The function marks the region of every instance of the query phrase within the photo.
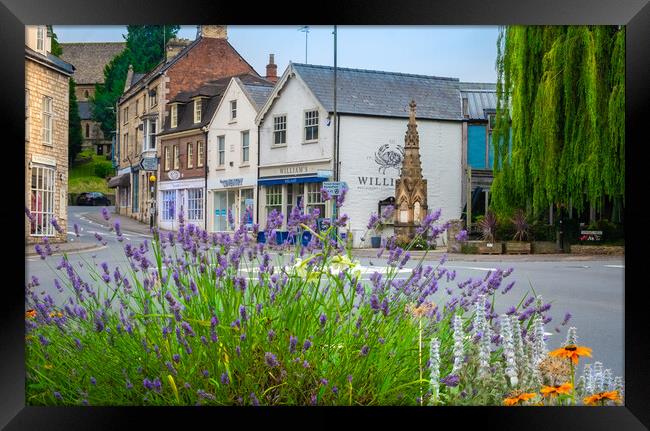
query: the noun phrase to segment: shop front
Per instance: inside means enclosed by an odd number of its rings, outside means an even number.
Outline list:
[[[186,224],[193,224],[201,228],[205,228],[205,212],[204,179],[193,179],[174,181],[161,181],[158,187],[158,226],[162,229],[176,231],[180,222],[179,217],[182,212]]]
[[[209,217],[208,230],[212,232],[230,232],[237,229],[243,224],[248,230],[252,230],[254,224],[256,219],[255,210],[255,191],[254,180],[246,178],[231,178],[227,179],[220,179],[215,182],[209,192],[208,198],[211,216]]]

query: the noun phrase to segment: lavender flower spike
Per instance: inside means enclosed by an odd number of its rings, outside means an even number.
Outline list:
[[[464,333],[462,324],[462,320],[460,315],[455,315],[452,324],[453,328],[454,346],[453,350],[454,362],[452,372],[452,374],[457,373],[461,369],[464,359]]]
[[[439,353],[440,343],[438,338],[432,338],[430,346],[430,382],[432,394],[430,403],[433,405],[437,403],[439,392],[440,368],[440,351]]]
[[[515,353],[515,348],[509,316],[505,314],[502,315],[501,328],[501,336],[503,340],[504,355],[506,360],[506,364],[505,373],[509,378],[511,386],[516,387],[518,383],[518,378]]]

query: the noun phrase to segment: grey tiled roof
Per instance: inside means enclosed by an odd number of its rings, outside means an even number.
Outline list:
[[[54,68],[59,71],[66,74],[71,75],[75,73],[75,69],[74,65],[70,64],[58,57],[48,52],[44,55],[32,49],[25,45],[25,52],[26,56],[37,60],[43,62],[49,66]]]
[[[384,116],[406,118],[409,114],[408,103],[414,99],[417,105],[417,118],[428,119],[461,120],[462,116],[459,89],[459,80],[455,78],[440,77],[368,70],[337,68],[337,111],[341,113]],[[333,112],[333,67],[293,63],[294,69],[305,82],[327,111]]]
[[[91,105],[92,104],[88,101],[81,101],[77,102],[79,113],[79,115],[81,120],[90,120],[92,116]]]
[[[77,84],[91,84],[104,82],[104,68],[113,58],[124,50],[126,45],[124,42],[92,42],[90,43],[61,43],[62,52],[61,58],[75,66],[76,70],[74,79]]]
[[[135,84],[141,79],[145,76],[145,73],[134,73],[130,84],[131,86]]]
[[[251,100],[256,104],[255,109],[258,111],[265,103],[271,93],[273,89],[273,84],[266,84],[262,85],[258,84],[244,84],[243,89],[247,92]]]
[[[468,110],[469,118],[473,120],[482,120],[487,119],[486,111],[489,112],[496,112],[496,84],[482,83],[461,83],[461,90],[462,97],[468,99]]]

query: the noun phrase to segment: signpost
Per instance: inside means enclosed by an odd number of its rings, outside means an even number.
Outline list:
[[[141,170],[152,171],[157,171],[158,167],[158,159],[155,157],[144,157],[146,158],[142,158],[139,165]]]
[[[334,196],[338,196],[342,194],[343,189],[347,189],[347,183],[345,182],[338,181],[336,182],[323,182],[323,187],[330,195]]]

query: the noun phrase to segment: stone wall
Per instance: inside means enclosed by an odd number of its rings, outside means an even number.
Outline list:
[[[624,246],[617,246],[595,245],[590,245],[586,246],[580,245],[570,245],[570,251],[572,254],[589,255],[624,255]]]
[[[68,158],[68,126],[69,104],[69,77],[39,63],[26,59],[25,64],[25,86],[29,96],[29,117],[27,121],[28,132],[25,137],[25,204],[28,209],[31,205],[31,186],[32,168],[38,160],[47,160],[52,161],[42,165],[54,167],[55,192],[54,197],[54,215],[62,228],[64,233],[51,238],[51,242],[62,242],[66,241],[67,221]],[[44,95],[52,98],[52,146],[44,144],[42,138],[42,108]],[[40,237],[34,237],[30,235],[30,223],[26,216],[25,221],[25,237],[27,243],[41,242]]]

